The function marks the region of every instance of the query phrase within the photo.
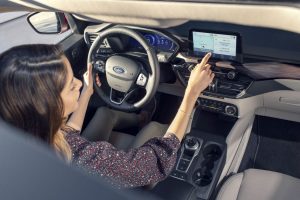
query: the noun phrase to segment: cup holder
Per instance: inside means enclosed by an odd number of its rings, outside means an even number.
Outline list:
[[[214,144],[209,144],[211,145],[206,146],[203,151],[203,157],[207,160],[211,160],[215,161],[219,159],[220,158],[222,154],[222,150],[218,145]]]
[[[206,159],[202,161],[201,164],[201,168],[204,168],[208,170],[212,170],[214,167],[214,161],[211,159]]]
[[[195,184],[202,187],[205,186],[209,185],[211,183],[213,176],[211,172],[207,170],[203,169],[205,168],[201,168],[197,170],[196,170],[193,175],[193,180]]]
[[[218,160],[219,160],[222,154],[222,150],[220,146],[216,144],[210,144],[205,147],[204,148],[202,154],[204,159],[201,162],[200,168],[195,171],[193,175],[193,180],[195,184],[201,187],[207,186],[208,185],[212,182],[214,169],[216,163],[214,162]]]

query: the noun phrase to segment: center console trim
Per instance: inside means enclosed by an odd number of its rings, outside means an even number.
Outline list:
[[[201,149],[203,144],[203,140],[199,138],[197,138],[197,140],[199,143],[199,145],[195,151],[195,152],[191,160],[190,160],[183,158],[183,155],[185,147],[184,143],[181,147],[181,151],[179,152],[181,152],[178,160],[179,160],[176,166],[176,170],[182,172],[187,173],[196,156],[198,155]],[[181,160],[189,161],[189,164],[186,170],[184,171],[183,171],[179,169],[178,170],[179,166]],[[195,138],[187,135],[185,139],[186,140],[191,138]],[[177,178],[179,177],[173,176],[171,177]]]

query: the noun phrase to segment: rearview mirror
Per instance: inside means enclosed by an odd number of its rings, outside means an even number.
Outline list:
[[[38,12],[40,13],[35,13],[29,16],[28,17],[27,19],[29,23],[33,28],[36,32],[43,34],[53,34],[62,33],[69,29],[68,23],[63,13],[47,12]]]

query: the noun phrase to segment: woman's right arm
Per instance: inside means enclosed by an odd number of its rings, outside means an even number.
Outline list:
[[[212,81],[214,77],[214,73],[210,69],[211,66],[207,63],[211,55],[209,52],[202,60],[200,64],[197,64],[195,68],[192,71],[188,83],[182,102],[175,117],[169,127],[164,137],[169,137],[171,133],[175,134],[180,141],[183,139],[184,135],[196,101],[200,94]]]

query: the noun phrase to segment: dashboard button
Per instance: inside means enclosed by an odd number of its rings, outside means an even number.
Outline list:
[[[186,171],[187,170],[190,163],[190,160],[181,159],[179,162],[178,166],[177,167],[178,170],[182,171]]]
[[[171,176],[184,180],[187,179],[187,174],[176,171],[173,171],[171,174]]]
[[[195,68],[196,64],[195,63],[191,63],[189,64],[188,65],[188,69],[190,72]]]
[[[235,115],[237,112],[237,110],[234,106],[228,105],[225,107],[225,113],[229,115]]]
[[[237,74],[236,73],[235,71],[231,71],[227,73],[227,78],[231,80],[234,80],[235,79]]]

